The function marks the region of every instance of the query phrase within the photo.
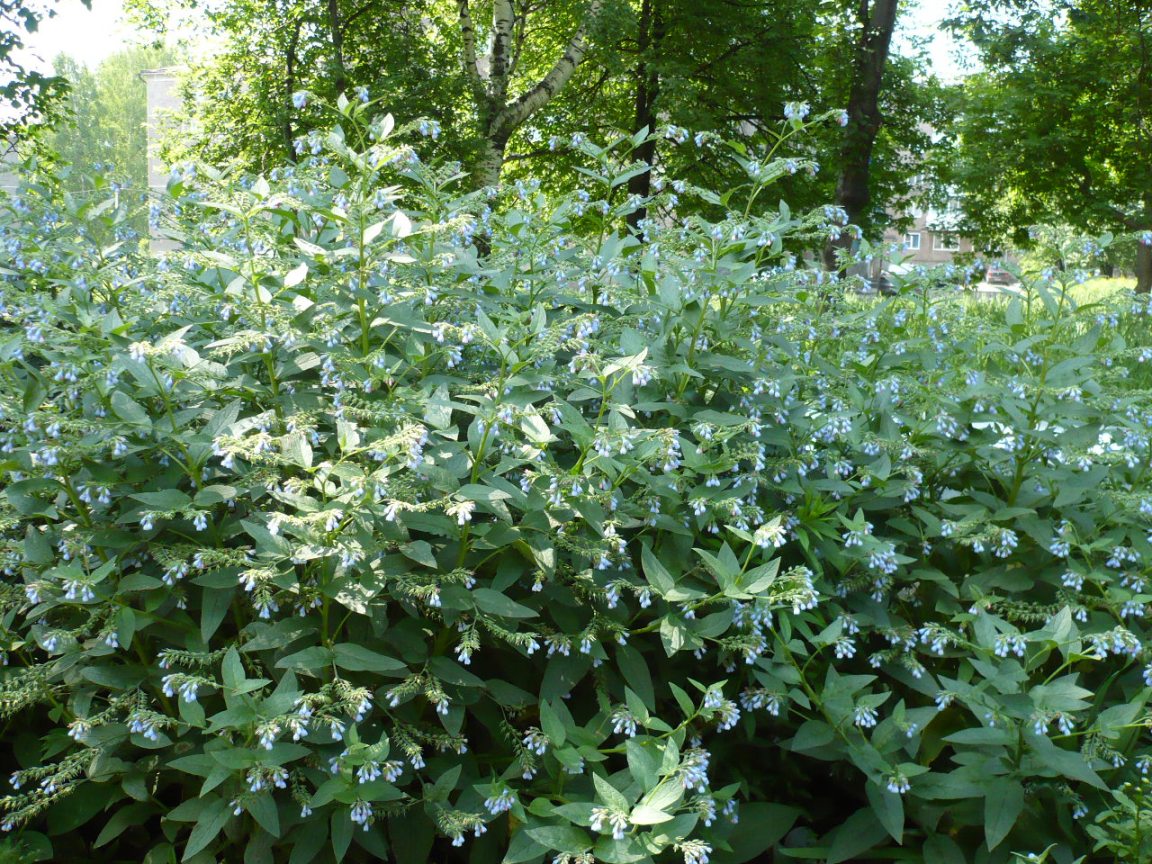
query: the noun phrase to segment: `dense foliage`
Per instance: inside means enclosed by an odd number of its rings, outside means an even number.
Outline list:
[[[549,193],[572,188],[583,155],[568,143],[575,134],[602,141],[617,130],[637,131],[666,124],[761,143],[771,140],[785,102],[807,102],[818,112],[848,107],[854,81],[852,58],[870,4],[844,0],[750,0],[702,4],[688,0],[552,0],[546,3],[505,0],[409,0],[388,2],[279,0],[201,5],[222,47],[188,76],[187,104],[193,123],[173,143],[172,158],[202,158],[262,171],[293,157],[295,139],[331,122],[319,105],[366,90],[404,118],[426,117],[438,127],[441,151],[461,161],[477,184],[492,182],[502,157],[504,181],[537,179]],[[860,214],[861,225],[885,224],[885,206],[916,193],[923,154],[932,147],[926,124],[941,126],[941,90],[921,52],[909,50],[888,59],[881,99],[883,118],[871,163],[872,208]],[[843,128],[827,127],[807,139],[808,152],[821,163],[820,173],[791,176],[783,186],[793,206],[810,207],[833,200],[842,164]],[[729,188],[740,176],[727,163],[696,159],[694,154],[656,140],[638,155],[673,175],[712,188]],[[165,9],[198,5],[190,0],[133,0],[128,4],[161,29]],[[562,83],[555,79],[542,89],[579,32],[584,33],[578,65]],[[644,174],[630,182],[628,192],[649,193]],[[291,99],[300,90],[319,97],[306,104]],[[518,110],[529,93],[536,104],[531,113]]]
[[[147,104],[145,84],[141,76],[142,71],[168,66],[176,62],[178,55],[168,49],[137,47],[117,52],[91,70],[64,54],[54,60],[56,74],[70,83],[70,90],[66,108],[71,122],[58,124],[44,142],[48,150],[73,169],[62,177],[64,188],[77,193],[88,191],[92,187],[89,174],[108,164],[113,175],[130,194],[141,195],[148,187]]]
[[[1120,861],[1147,860],[1143,786],[1123,787],[1152,765],[1147,738],[1150,370],[1147,303],[1076,308],[1059,284],[1035,284],[1010,304],[981,304],[915,287],[886,300],[829,299],[789,249],[842,230],[836,211],[747,217],[751,201],[804,162],[781,156],[769,162],[706,140],[703,158],[734,160],[748,179],[723,197],[669,180],[662,205],[700,194],[730,215],[650,224],[644,243],[619,231],[632,203],[608,203],[633,140],[607,150],[585,143],[587,190],[553,199],[522,183],[503,202],[457,193],[453,170],[424,164],[387,119],[343,102],[341,128],[314,140],[316,157],[257,179],[183,168],[171,183],[180,251],[151,260],[117,239],[126,205],[114,197],[64,198],[42,177],[4,207],[0,230],[8,258],[0,301],[0,530],[3,751],[12,774],[2,824],[39,856],[65,860],[516,862],[745,862],[773,848],[831,862],[889,857],[897,843],[929,862],[1009,861],[1011,851],[1049,853],[1063,863],[1099,847]]]
[[[33,58],[28,57],[27,42],[29,35],[35,33],[44,20],[56,14],[55,0],[0,0],[0,138],[5,154],[15,144],[36,136],[58,119],[61,103],[68,91],[67,80],[37,68]],[[90,6],[92,0],[81,0],[85,6]]]
[[[1148,160],[1152,108],[1146,96],[1152,83],[1152,8],[1143,0],[979,0],[965,5],[955,24],[973,39],[983,69],[965,79],[955,159],[948,169],[965,195],[966,228],[976,235],[1030,245],[1028,230],[1034,223],[1060,221],[1083,231],[1127,233],[1133,255],[1125,263],[1136,270],[1139,291],[1152,291],[1152,173]]]

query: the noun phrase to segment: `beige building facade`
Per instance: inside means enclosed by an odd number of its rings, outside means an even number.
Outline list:
[[[146,115],[148,150],[148,178],[149,188],[154,191],[162,191],[166,188],[168,172],[159,155],[159,140],[182,105],[178,87],[178,77],[175,69],[146,70],[140,73],[146,88]]]
[[[904,263],[909,266],[936,266],[953,262],[957,255],[973,253],[974,249],[972,241],[954,231],[943,230],[930,213],[920,213],[915,215],[912,224],[903,231],[888,228],[883,237],[885,244],[896,244],[906,257]]]

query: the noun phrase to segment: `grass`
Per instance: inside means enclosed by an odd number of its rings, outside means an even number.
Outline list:
[[[1109,277],[1094,277],[1079,285],[1073,287],[1070,292],[1077,303],[1082,304],[1097,302],[1119,292],[1132,290],[1135,284],[1135,278]]]

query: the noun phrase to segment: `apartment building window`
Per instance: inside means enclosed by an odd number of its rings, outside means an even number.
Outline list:
[[[950,233],[933,234],[933,250],[937,251],[956,252],[960,250],[960,243],[959,238],[956,234]]]
[[[921,236],[920,232],[909,232],[904,234],[903,243],[903,249],[910,251],[918,251],[921,247]]]

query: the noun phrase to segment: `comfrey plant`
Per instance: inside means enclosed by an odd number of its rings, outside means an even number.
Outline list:
[[[369,103],[340,103],[338,129],[305,142],[301,164],[252,180],[183,169],[173,178],[175,253],[154,261],[89,239],[94,210],[66,213],[70,232],[34,230],[55,200],[48,187],[27,190],[0,224],[10,259],[0,299],[2,642],[9,663],[0,675],[12,788],[0,802],[2,826],[64,857],[286,861],[745,862],[781,844],[841,862],[901,843],[934,860],[1009,861],[1011,849],[1089,850],[1082,818],[1114,806],[1106,790],[1152,762],[1143,732],[1149,502],[1148,307],[1076,310],[1060,287],[1040,285],[1005,308],[923,293],[829,307],[789,254],[799,238],[845,230],[837,213],[755,215],[751,202],[792,165],[735,151],[749,184],[706,205],[736,208],[722,217],[675,219],[676,196],[699,192],[667,182],[640,241],[619,227],[638,202],[616,199],[622,149],[586,147],[594,190],[550,201],[524,183],[500,202],[453,193],[454,168],[427,166]]]

